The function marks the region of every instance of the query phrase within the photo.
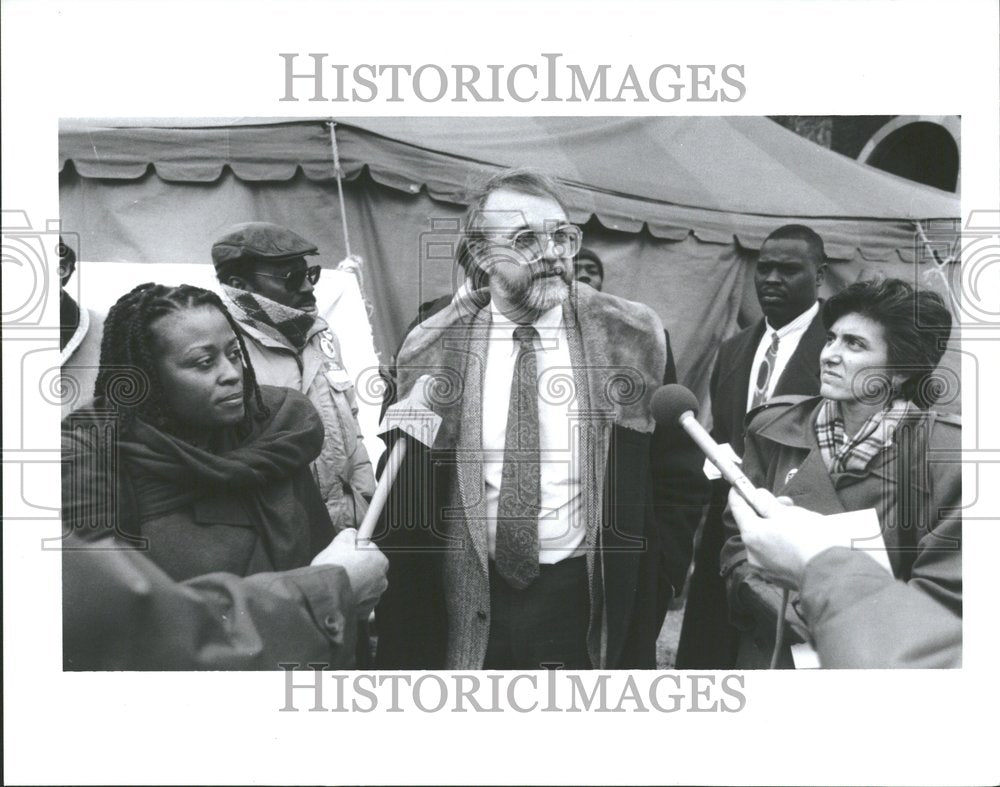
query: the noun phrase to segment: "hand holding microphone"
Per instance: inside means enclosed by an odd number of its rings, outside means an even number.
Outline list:
[[[801,584],[806,565],[812,558],[831,546],[819,521],[823,515],[793,505],[787,497],[776,498],[766,490],[758,488],[756,498],[758,504],[756,513],[738,494],[731,490],[729,496],[729,505],[747,551],[748,562],[759,569],[773,583],[785,588],[798,589]]]
[[[408,397],[387,409],[379,433],[383,434],[397,429],[402,433],[395,443],[390,453],[364,519],[358,529],[357,540],[360,546],[370,541],[380,516],[388,499],[390,490],[406,456],[407,444],[404,434],[429,448],[433,445],[442,420],[430,407],[431,394],[436,380],[430,375],[422,375],[415,383]]]

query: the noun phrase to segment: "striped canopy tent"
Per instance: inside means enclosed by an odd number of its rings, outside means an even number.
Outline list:
[[[336,119],[63,120],[60,130],[60,191],[62,227],[79,235],[81,260],[210,264],[210,244],[232,223],[261,219],[287,225],[320,246],[320,263],[333,268],[349,249],[362,257],[376,345],[386,361],[394,352],[420,303],[452,291],[457,279],[450,256],[459,235],[467,188],[472,179],[507,166],[532,166],[552,174],[564,184],[572,220],[584,227],[585,243],[605,260],[605,291],[651,305],[671,332],[681,381],[704,397],[717,344],[758,314],[749,274],[763,238],[783,223],[806,223],[823,236],[831,263],[828,292],[875,271],[940,289],[946,286],[948,266],[938,267],[924,238],[953,227],[961,212],[958,197],[871,168],[807,141],[767,119],[751,117],[643,118],[350,118]],[[333,150],[339,152],[340,191]]]

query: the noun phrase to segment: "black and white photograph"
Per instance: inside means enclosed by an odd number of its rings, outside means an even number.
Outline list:
[[[89,257],[64,249],[63,278],[78,277],[79,305],[63,287],[64,381],[64,525],[73,538],[140,545],[160,581],[299,570],[355,545],[355,606],[306,595],[309,610],[336,608],[329,654],[322,628],[297,635],[259,620],[255,648],[237,631],[229,650],[205,624],[151,626],[123,586],[121,600],[92,592],[85,551],[70,558],[64,622],[67,669],[277,668],[287,662],[408,669],[750,669],[814,665],[864,668],[959,666],[961,662],[961,467],[932,462],[930,456],[962,447],[957,352],[942,365],[951,333],[955,261],[936,252],[958,224],[960,118],[838,117],[823,118],[381,118],[360,120],[66,121],[60,126],[60,221]],[[708,482],[703,453],[677,422],[684,411],[701,414],[734,468],[748,446],[752,453],[736,491],[763,489],[793,504],[784,519],[871,511],[828,542],[854,556],[831,552],[813,571],[860,572],[857,588],[820,581],[801,599],[796,567],[761,565],[734,516],[764,516],[767,504],[727,508],[728,481]],[[893,578],[915,590],[913,611],[876,600]],[[832,149],[833,140],[865,151],[890,171]],[[843,611],[861,603],[886,610],[854,621]],[[532,378],[519,387],[524,351],[531,354]],[[425,441],[414,418],[438,421]],[[379,430],[394,448],[380,463]],[[526,344],[512,335],[522,325],[537,335]],[[105,642],[91,636],[113,620]]]
[[[1000,327],[996,257],[1000,242],[997,46],[976,48],[1000,22],[989,4],[913,3],[911,16],[895,3],[759,3],[489,4],[490,10],[391,2],[289,3],[290,18],[263,3],[168,6],[5,2],[3,220],[5,764],[13,783],[995,783],[989,740],[995,612],[987,565],[997,543],[996,416],[989,407]],[[971,45],[928,64],[928,41],[965,23]],[[53,55],[32,79],[49,90],[30,119],[29,46]],[[921,737],[929,742],[915,761],[884,753]],[[653,23],[686,22],[657,50]],[[467,34],[477,25],[501,36],[478,51]],[[47,727],[64,753],[36,761]],[[112,737],[100,757],[77,728]],[[977,67],[980,91],[956,75]],[[618,33],[607,53],[586,46]]]

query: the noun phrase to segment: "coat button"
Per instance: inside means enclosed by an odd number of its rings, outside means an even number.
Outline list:
[[[484,610],[479,610],[477,613],[477,617],[481,620],[485,621],[487,618],[487,614]]]

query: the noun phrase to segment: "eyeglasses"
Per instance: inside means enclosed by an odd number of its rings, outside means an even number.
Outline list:
[[[475,244],[478,252],[489,254],[489,246],[499,246],[513,251],[521,262],[528,263],[534,262],[544,256],[549,243],[551,242],[554,255],[560,258],[574,257],[580,250],[582,243],[582,231],[574,225],[566,224],[557,227],[549,232],[526,229],[518,231],[510,238],[481,238]]]
[[[321,265],[316,265],[306,268],[298,268],[282,274],[270,274],[257,271],[254,275],[264,276],[282,281],[287,292],[296,292],[301,289],[303,284],[306,279],[313,285],[317,283],[320,277],[322,269]]]

